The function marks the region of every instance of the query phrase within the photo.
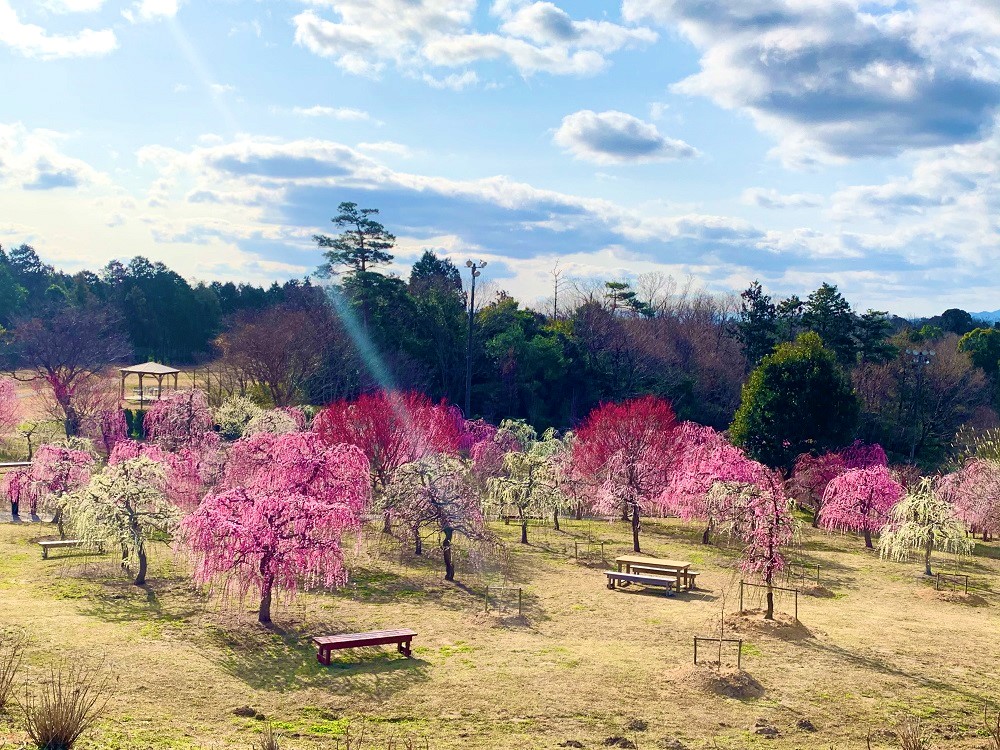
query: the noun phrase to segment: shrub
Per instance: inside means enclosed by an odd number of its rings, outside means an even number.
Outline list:
[[[235,396],[226,400],[215,414],[215,420],[223,437],[232,440],[242,437],[247,424],[263,410],[250,398],[243,396]]]
[[[14,681],[22,661],[24,640],[23,636],[0,633],[0,711],[4,711],[12,698]]]
[[[262,734],[258,737],[253,745],[253,750],[280,750],[279,735],[275,733],[272,726],[267,724]]]
[[[79,738],[104,714],[110,697],[109,679],[98,670],[78,665],[51,670],[49,680],[43,683],[37,696],[26,695],[24,707],[26,730],[33,745],[40,750],[71,750]]]

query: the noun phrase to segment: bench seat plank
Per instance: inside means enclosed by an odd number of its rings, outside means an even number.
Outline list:
[[[678,581],[677,577],[629,573],[624,573],[616,571],[605,571],[608,581],[608,588],[615,589],[615,582],[624,583],[638,583],[643,585],[664,587],[666,596],[673,596],[673,590],[678,586]]]
[[[315,637],[311,639],[318,648],[317,660],[325,666],[329,666],[331,650],[392,644],[397,644],[398,650],[407,657],[411,657],[411,640],[418,634],[414,631],[409,629],[397,629],[395,630],[375,631],[363,633],[352,633]]]

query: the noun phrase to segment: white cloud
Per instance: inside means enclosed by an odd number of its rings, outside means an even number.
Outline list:
[[[52,131],[38,129],[30,130],[20,123],[0,124],[0,184],[32,191],[43,191],[64,188],[75,188],[90,184],[106,182],[106,177],[83,161],[64,154],[60,145],[67,139],[66,135]]]
[[[606,21],[574,20],[552,3],[535,3],[515,10],[513,6],[495,7],[495,14],[503,16],[499,32],[482,33],[473,27],[476,0],[305,0],[312,5],[326,7],[339,16],[339,20],[330,20],[309,9],[294,18],[296,42],[318,55],[332,59],[340,68],[359,75],[379,76],[387,64],[395,64],[409,73],[429,65],[440,67],[465,67],[476,62],[502,60],[511,63],[523,76],[538,73],[590,75],[607,67],[606,55],[623,48],[656,41],[658,35],[649,29],[623,26]],[[443,81],[452,89],[468,84],[471,78],[468,72],[452,79],[427,73],[424,79],[430,84]]]
[[[632,22],[651,21],[678,28],[701,51],[700,70],[671,87],[675,92],[709,97],[722,107],[747,111],[760,129],[777,137],[781,145],[772,152],[791,166],[869,156],[895,155],[907,150],[978,141],[988,134],[1000,103],[1000,19],[995,9],[971,0],[861,3],[856,0],[754,0],[740,3],[698,2],[691,0],[623,0],[623,16]]]
[[[630,164],[698,157],[698,150],[683,141],[664,137],[654,125],[622,112],[608,111],[599,113],[589,110],[582,110],[564,117],[554,137],[555,142],[566,149],[577,158],[600,164]]]
[[[117,39],[113,30],[109,29],[98,30],[84,29],[74,34],[50,34],[43,28],[37,25],[22,23],[7,0],[0,0],[0,45],[4,45],[25,57],[49,60],[68,58],[105,56],[117,48]]]
[[[231,93],[233,93],[237,90],[235,86],[229,84],[209,83],[209,89],[213,95],[220,96]]]
[[[379,141],[381,142],[360,143],[355,147],[360,151],[374,153],[383,153],[390,154],[404,158],[410,158],[413,154],[412,150],[406,145],[391,141]]]
[[[741,202],[748,205],[771,209],[783,209],[814,208],[823,204],[823,197],[819,195],[798,193],[794,194],[783,194],[774,189],[758,188],[747,188],[741,195]]]
[[[478,75],[473,71],[466,71],[460,74],[451,74],[441,78],[437,78],[429,74],[425,73],[420,77],[423,81],[433,88],[442,89],[449,89],[457,91],[461,90],[478,82]]]
[[[371,119],[369,113],[361,110],[350,108],[337,108],[326,106],[317,105],[310,107],[295,107],[291,109],[292,114],[303,117],[312,118],[326,117],[339,120],[348,121],[366,121]]]
[[[131,23],[150,22],[173,18],[179,12],[179,0],[137,0],[130,8],[122,11],[123,17]]]
[[[54,13],[69,13],[92,12],[100,10],[104,4],[105,0],[43,0],[42,4],[48,10]]]

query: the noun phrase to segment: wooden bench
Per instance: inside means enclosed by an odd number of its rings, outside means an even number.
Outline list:
[[[317,660],[326,667],[330,665],[331,651],[349,648],[364,647],[391,644],[395,643],[399,652],[407,658],[411,658],[411,640],[418,634],[414,631],[407,629],[376,631],[363,633],[341,634],[313,638],[314,644],[318,647]]]
[[[88,542],[81,540],[42,540],[38,542],[42,549],[42,559],[48,559],[48,554],[50,549],[66,548],[86,546]],[[103,553],[103,545],[99,543],[95,546],[99,553]]]
[[[692,589],[696,588],[696,579],[700,572],[687,570],[683,572],[683,575],[678,574],[677,578],[684,578],[683,584],[686,589]],[[634,572],[641,574],[652,575],[663,574],[663,568],[657,567],[650,567],[638,565],[632,565],[630,569]]]
[[[613,590],[616,583],[623,585],[627,585],[631,583],[638,583],[646,586],[661,587],[665,588],[665,596],[673,596],[674,590],[677,586],[677,578],[675,577],[630,573],[609,570],[604,572],[607,577],[607,587]]]

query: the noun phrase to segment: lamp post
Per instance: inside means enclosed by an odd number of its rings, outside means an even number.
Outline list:
[[[480,269],[486,267],[488,261],[479,261],[478,264],[470,260],[465,265],[470,269],[471,281],[471,288],[469,310],[468,337],[467,346],[465,404],[465,417],[470,419],[471,413],[472,360],[473,344],[473,336],[476,280],[481,274]]]
[[[934,350],[924,350],[906,349],[906,353],[910,358],[915,368],[916,390],[914,401],[914,428],[915,432],[910,454],[910,460],[914,461],[916,448],[920,438],[920,434],[923,428],[922,423],[918,429],[917,425],[921,412],[922,385],[923,381],[922,373],[925,367],[930,364],[936,353]]]

